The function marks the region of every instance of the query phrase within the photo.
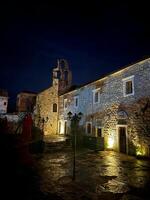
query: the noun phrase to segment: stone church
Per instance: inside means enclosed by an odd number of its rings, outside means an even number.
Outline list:
[[[67,61],[63,60],[58,60],[57,66],[53,70],[53,80],[51,88],[46,89],[37,95],[35,114],[35,124],[42,129],[45,135],[52,134],[59,134],[63,135],[70,134],[70,122],[68,119],[68,114],[70,111],[73,115],[80,112],[83,114],[79,124],[83,134],[88,136],[104,138],[105,149],[110,149],[124,153],[131,154],[135,151],[137,155],[150,155],[150,58],[146,59],[119,69],[118,70],[100,78],[99,79],[76,88],[73,88],[71,84],[72,76]]]
[[[72,82],[72,75],[68,65],[67,61],[63,59],[61,59],[57,61],[57,66],[53,69],[52,76],[52,86],[44,90],[37,95],[36,101],[35,118],[35,122],[36,126],[42,129],[45,135],[54,134],[59,134],[58,131],[58,124],[59,104],[59,96],[67,91],[71,88]]]

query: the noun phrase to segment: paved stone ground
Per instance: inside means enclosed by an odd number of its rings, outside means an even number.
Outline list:
[[[126,200],[129,199],[149,199],[150,193],[150,161],[146,160],[139,160],[133,157],[109,151],[98,152],[90,151],[85,149],[77,152],[76,161],[76,180],[72,182],[72,172],[73,156],[72,149],[67,146],[63,146],[62,141],[59,149],[60,143],[48,144],[44,152],[45,153],[31,155],[28,151],[28,147],[16,148],[17,146],[14,138],[9,136],[10,137],[1,137],[0,144],[1,172],[0,170],[1,184],[1,199],[42,200],[75,200],[75,199],[79,200],[116,199]]]
[[[124,200],[129,199],[149,199],[148,194],[150,197],[149,185],[150,187],[150,161],[146,160],[140,160],[133,157],[118,153],[110,151],[95,152],[86,150],[78,151],[76,158],[76,180],[72,182],[72,173],[73,155],[71,149],[70,151],[59,151],[51,153],[46,153],[39,156],[36,160],[38,168],[38,173],[40,177],[40,191],[46,195],[51,194],[55,194],[62,199],[70,200],[79,199],[89,199],[93,200],[102,199],[120,199]]]

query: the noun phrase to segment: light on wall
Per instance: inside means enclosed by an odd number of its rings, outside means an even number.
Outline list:
[[[136,150],[136,155],[138,156],[142,156],[146,155],[146,151],[144,147],[145,146],[139,145],[137,145]]]
[[[114,145],[114,138],[113,140],[112,136],[109,136],[107,144],[107,147],[110,149],[112,149]]]

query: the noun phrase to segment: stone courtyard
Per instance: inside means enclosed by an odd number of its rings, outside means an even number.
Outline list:
[[[76,180],[72,182],[72,176],[73,156],[72,152],[67,150],[68,151],[59,151],[51,153],[46,153],[36,158],[37,162],[38,169],[38,173],[40,177],[40,188],[41,192],[48,196],[51,194],[54,194],[61,199],[73,200],[74,199],[95,199],[93,200],[100,199],[149,199],[148,197],[150,194],[149,188],[150,184],[150,160],[145,160],[137,159],[133,157],[111,151],[105,151],[97,152],[86,150],[78,151],[76,158]]]

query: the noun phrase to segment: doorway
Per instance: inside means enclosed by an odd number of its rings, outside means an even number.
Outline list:
[[[126,154],[127,152],[127,127],[125,126],[119,126],[118,129],[118,140],[119,152],[124,153]]]
[[[65,121],[64,124],[64,135],[67,135],[67,121]]]

